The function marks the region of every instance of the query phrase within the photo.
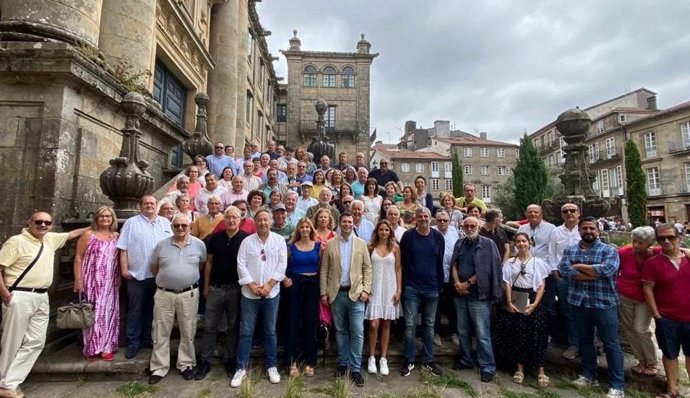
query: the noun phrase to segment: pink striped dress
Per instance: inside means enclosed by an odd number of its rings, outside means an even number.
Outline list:
[[[82,274],[84,291],[89,302],[94,303],[94,325],[90,328],[83,330],[84,356],[92,357],[102,353],[113,353],[117,351],[119,330],[119,289],[116,283],[120,276],[117,243],[117,239],[109,240],[101,240],[92,235],[89,241],[82,263]]]

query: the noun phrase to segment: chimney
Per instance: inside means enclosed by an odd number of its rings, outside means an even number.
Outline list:
[[[438,120],[434,122],[435,137],[449,137],[450,133],[450,122],[446,120]]]
[[[481,132],[479,133],[480,139],[485,140],[487,140],[487,132]]]
[[[656,96],[651,96],[647,98],[647,109],[653,111],[659,110],[657,108]]]

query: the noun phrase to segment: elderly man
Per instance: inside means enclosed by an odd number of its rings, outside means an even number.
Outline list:
[[[297,202],[297,208],[301,210],[306,214],[310,207],[318,205],[319,201],[311,196],[313,189],[313,183],[310,181],[304,181],[301,185],[301,195]]]
[[[278,170],[274,169],[269,169],[267,173],[267,182],[259,187],[259,191],[263,193],[266,199],[266,203],[270,201],[270,196],[272,192],[277,191],[281,193],[281,196],[284,196],[288,190],[286,186],[278,181]]]
[[[597,375],[597,355],[594,343],[594,333],[595,327],[603,343],[607,359],[609,390],[606,398],[619,398],[624,396],[624,374],[623,353],[619,341],[617,308],[618,302],[615,280],[619,266],[619,257],[615,249],[599,240],[599,226],[597,220],[592,217],[585,217],[579,221],[578,226],[581,238],[579,243],[565,249],[558,268],[560,275],[569,280],[568,300],[573,317],[578,327],[578,347],[582,362],[582,374],[571,383],[578,388],[586,388],[598,386]]]
[[[659,396],[674,397],[680,396],[678,383],[680,378],[678,357],[682,346],[685,357],[685,368],[690,374],[690,300],[688,300],[690,289],[690,259],[680,250],[681,236],[678,230],[671,224],[662,224],[655,228],[656,239],[663,251],[646,261],[642,273],[643,290],[646,302],[655,321],[657,342],[662,352],[662,360],[667,382],[667,394]]]
[[[0,250],[0,267],[2,274],[0,281],[0,296],[2,300],[2,351],[0,355],[0,397],[23,397],[20,387],[27,377],[44,346],[49,319],[49,298],[47,292],[53,280],[55,252],[64,246],[68,240],[74,239],[82,235],[89,227],[74,230],[67,233],[58,233],[50,232],[53,223],[51,214],[42,212],[32,214],[21,234],[12,236],[5,242]]]
[[[231,381],[231,387],[235,388],[240,386],[246,377],[253,334],[257,319],[261,314],[264,330],[265,364],[270,382],[275,384],[280,382],[280,375],[277,369],[277,346],[276,325],[280,295],[280,283],[284,278],[287,265],[287,249],[284,238],[270,231],[272,220],[268,210],[259,209],[254,218],[258,232],[248,237],[241,243],[238,255],[238,267],[239,283],[242,287],[241,307],[240,339],[238,348],[237,369]]]
[[[270,159],[277,159],[282,155],[278,152],[278,148],[276,142],[276,141],[268,139],[267,144],[267,148],[266,153],[270,155]]]
[[[176,183],[176,189],[169,192],[162,198],[159,205],[161,205],[164,203],[170,203],[175,206],[177,198],[182,195],[189,195],[189,191],[190,181],[189,177],[185,175],[182,175],[177,178]]]
[[[374,169],[369,172],[369,177],[376,179],[379,186],[384,187],[387,183],[391,181],[397,183],[401,191],[403,189],[403,185],[398,176],[395,172],[389,169],[389,161],[385,159],[382,159],[379,164],[379,168]]]
[[[214,153],[210,155],[205,158],[209,172],[217,176],[222,176],[223,168],[230,167],[235,175],[239,174],[239,169],[235,163],[235,159],[233,157],[229,156],[224,153],[225,147],[222,142],[217,142],[214,146]]]
[[[322,303],[330,306],[332,311],[336,330],[336,341],[338,352],[338,367],[336,371],[336,377],[343,377],[347,372],[349,367],[351,377],[354,383],[360,387],[364,385],[364,380],[361,374],[361,356],[363,347],[364,333],[363,328],[365,304],[368,300],[372,284],[372,267],[366,241],[353,235],[353,215],[347,212],[340,215],[339,222],[340,236],[327,242],[322,258],[320,269],[320,291]]]
[[[270,160],[269,163],[269,170],[271,169],[275,169],[278,173],[278,181],[279,183],[287,185],[288,181],[288,177],[287,174],[279,169],[278,161],[276,160]],[[263,173],[265,174],[262,177],[262,181],[265,183],[268,179],[267,173]]]
[[[320,168],[323,172],[325,176],[330,169],[331,169],[330,160],[329,156],[325,155],[323,155],[320,159]]]
[[[259,166],[254,168],[254,174],[258,176],[262,179],[262,183],[266,183],[266,173],[270,166],[269,164],[271,159],[270,155],[267,153],[263,153],[259,158]]]
[[[151,195],[145,195],[140,201],[140,215],[131,217],[123,225],[117,244],[122,276],[127,282],[127,290],[128,310],[126,326],[127,344],[125,355],[127,359],[135,358],[141,345],[151,349],[152,343],[151,329],[153,318],[153,299],[155,291],[155,280],[150,267],[153,250],[159,241],[172,236],[171,226],[168,220],[156,215],[156,199]]]
[[[191,227],[191,234],[196,237],[203,240],[212,233],[219,223],[223,221],[223,216],[222,212],[223,206],[221,199],[217,196],[213,195],[208,198],[206,205],[208,212],[197,217]]]
[[[207,206],[207,202],[211,196],[215,196],[219,198],[228,190],[225,187],[219,186],[217,179],[215,175],[209,172],[204,177],[206,184],[204,188],[200,190],[195,199],[195,206],[200,214],[206,214],[209,210]],[[222,207],[219,211],[223,211]]]
[[[177,214],[172,219],[173,236],[159,241],[153,251],[151,258],[151,272],[155,277],[157,288],[154,298],[153,322],[154,328],[154,342],[150,365],[151,376],[149,378],[149,384],[157,384],[168,373],[170,366],[170,336],[176,317],[180,335],[176,367],[182,374],[184,380],[192,380],[194,376],[193,369],[196,365],[194,342],[196,332],[197,312],[199,305],[198,281],[200,268],[206,260],[206,247],[201,240],[190,235],[191,220],[184,214]]]
[[[453,365],[454,370],[470,369],[474,367],[471,356],[472,350],[472,336],[476,336],[477,342],[478,359],[480,370],[480,380],[487,383],[493,380],[496,370],[496,365],[493,353],[490,328],[491,310],[492,305],[500,300],[501,296],[502,265],[496,244],[490,239],[479,235],[479,220],[474,217],[468,217],[462,221],[465,237],[456,242],[451,261],[451,272],[454,288],[456,292],[455,303],[460,343],[460,351],[458,357]]]
[[[364,210],[364,206],[363,202],[358,200],[353,200],[350,205],[350,211],[353,217],[353,233],[358,237],[362,238],[366,242],[370,242],[374,231],[374,225],[370,221],[363,217]]]
[[[561,278],[558,274],[558,265],[565,249],[578,243],[581,239],[578,227],[580,212],[578,206],[572,203],[567,203],[561,206],[561,213],[564,223],[558,227],[554,228],[549,237],[548,252],[548,263],[551,268],[556,279],[556,288],[558,300],[558,309],[565,323],[565,334],[568,347],[562,354],[564,358],[572,360],[576,358],[578,354],[578,343],[577,326],[574,320],[567,300],[569,285],[569,279],[565,278]]]
[[[240,288],[238,280],[237,261],[240,244],[249,234],[240,230],[241,212],[237,207],[231,206],[225,210],[225,219],[226,229],[210,236],[207,242],[207,259],[204,269],[204,289],[203,294],[206,299],[205,323],[204,332],[200,342],[200,362],[194,373],[195,380],[203,380],[211,369],[211,361],[216,344],[217,330],[221,320],[226,320],[227,337],[223,358],[223,363],[228,377],[232,377],[235,371],[237,356],[238,329],[240,309]]]
[[[279,169],[284,171],[287,170],[288,165],[291,164],[297,166],[298,160],[294,157],[293,156],[294,152],[294,148],[293,148],[289,146],[285,148],[285,150],[284,155],[278,159],[279,167]]]
[[[272,208],[272,214],[273,222],[270,228],[271,232],[275,233],[283,237],[287,242],[291,236],[294,231],[295,227],[287,222],[287,211],[285,206],[283,203],[279,203]]]
[[[430,228],[430,222],[431,214],[428,208],[420,207],[415,212],[417,222],[416,227],[408,230],[404,233],[400,242],[403,276],[403,303],[405,323],[405,348],[403,364],[401,370],[401,376],[409,376],[415,365],[415,342],[417,322],[417,315],[420,309],[422,313],[424,357],[423,362],[423,369],[427,370],[432,376],[442,376],[442,371],[434,359],[434,328],[439,295],[443,285],[444,276],[443,265],[445,245],[445,240],[443,234],[437,230]]]
[[[286,180],[286,185],[289,191],[295,192],[299,194],[302,180],[301,182],[297,177],[297,165],[291,163],[287,165],[286,172],[287,175]]]
[[[388,220],[394,228],[394,234],[397,242],[400,242],[404,233],[406,230],[401,223],[400,212],[397,206],[390,206],[386,213],[386,220]]]
[[[352,183],[352,193],[355,199],[360,199],[363,194],[364,194],[366,182],[368,177],[368,171],[365,167],[360,167],[357,171],[357,180]]]
[[[345,195],[341,200],[341,208],[338,210],[342,212],[341,213],[346,211],[351,212],[351,206],[354,201],[354,199],[352,195]]]
[[[226,208],[230,206],[237,200],[247,200],[248,191],[244,189],[244,178],[239,175],[235,175],[232,179],[231,183],[232,189],[220,195],[221,200],[223,204],[223,208]]]
[[[345,152],[340,152],[338,156],[338,164],[335,165],[335,168],[343,172],[349,167],[347,153]]]
[[[354,167],[357,169],[361,167],[368,169],[368,164],[367,166],[365,156],[363,152],[358,152],[356,154]]]
[[[476,186],[471,183],[466,183],[463,187],[464,196],[456,199],[456,207],[459,207],[463,212],[467,212],[467,207],[472,204],[480,208],[483,213],[489,210],[484,201],[479,198],[475,196],[476,192]]]
[[[295,227],[300,219],[306,216],[306,212],[298,208],[297,209],[298,198],[298,194],[293,191],[289,191],[284,198],[284,202],[287,214],[288,223],[294,227]]]
[[[254,163],[250,160],[244,162],[244,171],[241,176],[244,182],[243,186],[245,190],[250,191],[258,189],[262,182],[261,178],[254,175]]]
[[[322,208],[329,209],[333,220],[340,220],[340,214],[339,210],[330,204],[332,198],[333,192],[329,189],[322,189],[319,195],[319,202],[317,205],[310,207],[307,211],[306,216],[311,219],[315,226],[316,224],[315,216],[317,211]],[[332,227],[333,229],[337,226],[333,225]]]
[[[450,225],[450,215],[446,210],[440,209],[435,215],[436,226],[433,228],[439,231],[444,237],[445,244],[443,262],[443,287],[441,291],[436,313],[435,326],[434,344],[438,346],[442,346],[441,334],[442,330],[441,317],[442,313],[446,315],[448,319],[448,334],[451,334],[454,345],[459,345],[459,339],[457,333],[457,324],[456,313],[453,300],[454,292],[453,286],[450,282],[450,272],[452,256],[455,245],[460,236],[456,228]]]

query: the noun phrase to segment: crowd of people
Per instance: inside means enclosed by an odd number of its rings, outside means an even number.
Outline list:
[[[264,365],[271,384],[281,382],[280,366],[289,375],[315,375],[319,326],[322,313],[332,316],[338,359],[335,374],[363,387],[364,342],[367,337],[366,373],[390,375],[387,357],[394,322],[401,324],[404,355],[399,374],[408,377],[417,365],[434,377],[444,374],[433,354],[444,336],[459,346],[452,370],[478,368],[481,382],[492,382],[498,365],[513,369],[513,382],[521,384],[533,370],[540,388],[551,385],[546,370],[546,352],[550,337],[567,341],[566,359],[582,358],[582,371],[572,384],[584,388],[598,385],[596,339],[602,343],[608,366],[608,398],[624,397],[623,338],[639,361],[631,370],[634,375],[654,376],[659,372],[650,326],[653,320],[668,380],[666,396],[678,396],[679,349],[690,350],[689,253],[680,247],[680,232],[671,223],[632,229],[632,245],[617,250],[599,239],[599,220],[581,216],[577,204],[567,203],[561,207],[562,225],[547,223],[538,204],[527,206],[525,222],[510,241],[502,227],[502,214],[475,196],[475,186],[466,183],[463,197],[444,194],[436,207],[422,175],[405,187],[385,160],[369,172],[360,153],[352,166],[343,152],[335,165],[324,155],[316,166],[302,148],[285,148],[270,141],[266,153],[247,145],[241,158],[233,158],[233,148],[216,142],[213,155],[197,158],[160,202],[148,194],[140,200],[140,214],[127,219],[118,235],[116,212],[107,206],[97,209],[91,227],[62,234],[49,232],[52,220],[46,212],[33,214],[25,231],[7,241],[0,251],[0,295],[3,301],[3,339],[0,357],[0,396],[21,396],[19,388],[44,345],[48,317],[47,289],[52,281],[52,254],[69,239],[79,237],[74,265],[74,293],[83,293],[94,305],[95,323],[83,331],[84,355],[89,360],[112,361],[119,344],[119,286],[124,280],[127,298],[125,358],[134,358],[142,347],[151,349],[149,383],[156,384],[170,372],[170,334],[176,320],[181,335],[175,367],[186,380],[203,380],[210,370],[219,331],[227,335],[221,358],[232,387],[239,387],[247,376],[251,346],[259,340],[265,351]],[[418,363],[415,343],[419,325],[423,349]],[[203,334],[195,348],[197,321],[204,319]],[[37,267],[25,278],[20,275],[34,261]],[[284,349],[278,358],[279,336]]]

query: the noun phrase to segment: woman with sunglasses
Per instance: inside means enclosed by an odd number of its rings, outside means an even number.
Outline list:
[[[516,365],[516,370],[512,379],[516,384],[522,384],[525,376],[525,366],[538,369],[537,381],[540,388],[548,387],[550,383],[549,378],[545,373],[544,369],[548,340],[546,308],[540,304],[545,290],[545,280],[551,271],[548,265],[542,260],[530,254],[531,240],[528,234],[519,231],[512,240],[517,250],[517,256],[505,262],[503,266],[503,284],[505,307],[498,311],[496,318],[492,326],[493,336],[493,347],[497,358]],[[518,308],[519,304],[512,295],[528,294],[529,299],[525,308]]]

